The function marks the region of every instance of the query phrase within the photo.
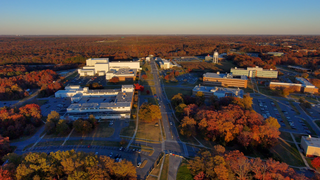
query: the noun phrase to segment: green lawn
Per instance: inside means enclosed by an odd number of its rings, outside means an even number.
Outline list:
[[[153,86],[155,85],[155,84],[153,80],[141,80],[140,83],[140,85],[146,86],[144,85]]]
[[[152,95],[156,94],[156,90],[155,87],[151,86],[153,87],[148,86],[144,86],[144,91],[139,94],[144,95]],[[149,94],[147,94],[147,90],[149,90]]]
[[[276,157],[280,159],[284,162],[290,165],[295,166],[305,166],[305,165],[294,143],[290,143],[280,140],[279,139],[279,144],[270,149],[270,152]]]
[[[145,139],[155,141],[159,141],[163,140],[161,138],[160,126],[155,126],[155,123],[157,123],[157,122],[145,123],[147,122],[142,122],[139,120],[138,130],[136,134],[136,138],[139,139]]]
[[[132,137],[134,133],[135,129],[135,120],[131,121],[129,121],[129,126],[125,127],[121,130],[120,135],[125,136],[127,136]]]
[[[224,60],[222,61],[220,61],[217,65],[216,63],[216,67],[217,67],[223,71],[226,72],[230,72],[230,69],[234,67],[235,67],[235,66],[232,61]]]
[[[270,88],[263,85],[258,85],[259,91],[260,92],[263,94],[270,96],[279,96],[276,92],[276,91],[269,89]]]
[[[193,180],[193,179],[192,175],[190,171],[187,167],[187,162],[184,160],[179,167],[177,175],[177,178],[175,179],[180,180]]]
[[[290,133],[286,132],[281,132],[280,137],[285,140],[289,141],[293,141]]]
[[[161,173],[160,180],[166,180],[168,179],[169,165],[169,155],[166,155],[165,158],[164,165],[163,163],[163,168]]]
[[[70,137],[108,137],[112,136],[114,132],[114,128],[113,127],[109,127],[109,122],[100,122],[97,126],[92,132],[88,134],[83,136],[83,135],[78,133],[75,131],[74,130]]]
[[[192,91],[193,87],[188,88],[186,87],[181,88],[179,87],[165,87],[165,91],[169,100],[171,100],[171,98],[175,95],[179,93],[182,93],[183,95],[187,95],[191,96],[192,95]]]

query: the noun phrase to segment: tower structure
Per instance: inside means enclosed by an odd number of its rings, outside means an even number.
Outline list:
[[[218,63],[218,55],[219,55],[217,51],[215,51],[213,55],[213,63]]]

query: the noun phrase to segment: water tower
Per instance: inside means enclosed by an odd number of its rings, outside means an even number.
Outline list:
[[[219,54],[216,50],[213,55],[213,63],[218,63],[218,56]]]

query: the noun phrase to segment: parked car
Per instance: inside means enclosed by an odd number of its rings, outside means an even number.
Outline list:
[[[141,162],[138,162],[137,165],[137,167],[140,167],[141,166]]]

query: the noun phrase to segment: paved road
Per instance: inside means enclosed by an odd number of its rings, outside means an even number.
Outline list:
[[[183,159],[177,156],[175,156],[169,155],[169,163],[170,161],[169,167],[168,180],[176,180],[177,172],[180,164],[182,160]]]

